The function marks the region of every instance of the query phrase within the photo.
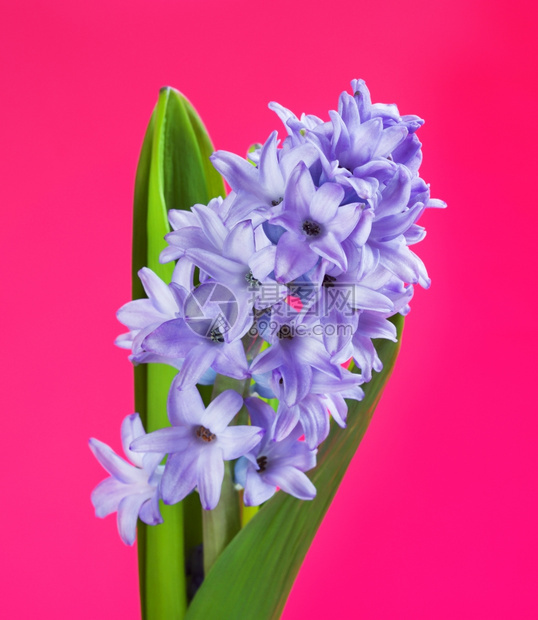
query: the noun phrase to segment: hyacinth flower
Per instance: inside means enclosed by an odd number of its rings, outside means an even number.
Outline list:
[[[227,426],[244,403],[239,394],[233,390],[224,391],[205,408],[197,389],[179,390],[177,382],[171,387],[168,403],[168,412],[172,427],[160,429],[134,440],[129,448],[136,453],[165,453],[169,455],[164,471],[161,494],[165,503],[174,504],[180,501],[196,488],[199,490],[202,507],[206,510],[212,510],[218,504],[224,472],[223,461],[236,459],[248,452],[259,442],[265,432],[264,428],[253,426]]]
[[[306,273],[315,266],[321,257],[345,270],[347,269],[347,259],[341,244],[351,233],[359,221],[361,210],[358,203],[341,205],[345,192],[342,186],[334,183],[327,183],[316,189],[305,163],[301,162],[293,172],[278,214],[270,218],[270,224],[282,226],[286,230],[280,237],[276,245],[275,266],[275,276],[279,282],[289,282]]]
[[[133,249],[133,298],[118,311],[118,319],[130,330],[116,341],[130,351],[135,370],[135,403],[141,417],[132,416],[123,444],[132,466],[94,439],[91,448],[112,477],[96,488],[93,497],[98,517],[117,510],[122,540],[132,545],[137,527],[143,619],[182,618],[201,620],[235,617],[278,618],[301,562],[368,425],[398,353],[404,316],[409,312],[415,286],[430,287],[430,278],[420,258],[411,248],[424,239],[425,229],[417,222],[427,209],[443,207],[418,174],[423,153],[416,133],[424,121],[413,115],[401,116],[396,105],[372,104],[365,82],[355,79],[325,120],[312,115],[297,116],[279,104],[269,104],[285,126],[281,142],[276,131],[245,158],[221,150],[215,153],[199,117],[184,96],[168,88],[162,89],[143,144],[136,180]],[[223,176],[232,191],[225,197]]]
[[[89,447],[99,462],[110,475],[94,489],[91,499],[98,517],[103,518],[114,512],[117,512],[118,531],[123,541],[129,545],[133,545],[136,537],[136,527],[138,518],[148,525],[157,525],[163,522],[159,509],[159,488],[164,468],[159,465],[164,455],[163,451],[150,454],[136,454],[129,448],[132,442],[145,436],[145,431],[138,414],[132,414],[124,419],[121,429],[121,435],[124,452],[130,458],[132,465],[120,457],[108,446],[102,442],[92,438],[89,442]]]
[[[254,167],[246,160],[232,153],[222,151],[218,151],[212,155],[211,160],[215,167],[227,180],[233,190],[237,189],[238,193],[234,195],[233,209],[227,216],[228,225],[232,225],[249,217],[254,210],[269,210],[282,202],[290,175],[299,163],[313,164],[316,159],[316,149],[311,145],[305,143],[294,149],[285,150],[277,149],[277,133],[275,130],[270,136],[266,142],[260,149],[258,164]]]
[[[258,398],[250,398],[245,401],[253,424],[269,430],[258,445],[237,461],[235,469],[236,481],[244,487],[244,506],[256,506],[265,502],[276,493],[278,487],[301,500],[312,500],[316,494],[316,488],[304,473],[316,466],[316,450],[311,450],[306,443],[299,440],[303,430],[300,424],[296,425],[293,433],[278,443],[270,432],[275,428],[275,413],[271,406]]]

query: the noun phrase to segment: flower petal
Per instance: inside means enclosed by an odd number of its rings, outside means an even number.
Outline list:
[[[121,437],[123,449],[126,456],[130,459],[132,463],[141,468],[143,457],[139,454],[133,452],[129,449],[131,444],[136,438],[146,435],[142,422],[138,413],[134,413],[126,417],[123,421],[121,427]]]
[[[405,166],[399,166],[398,169],[383,191],[381,200],[376,209],[376,217],[383,217],[402,212],[407,206],[409,199],[412,185],[411,180],[411,175]]]
[[[249,413],[252,424],[265,429],[269,431],[274,423],[275,417],[275,412],[269,404],[261,399],[256,397],[248,397],[244,401]]]
[[[198,462],[198,489],[202,506],[206,510],[211,510],[215,508],[219,502],[223,478],[224,478],[224,464],[221,450],[216,445],[205,449]]]
[[[89,446],[94,455],[105,470],[115,478],[126,484],[137,482],[139,478],[136,467],[132,466],[119,456],[106,444],[92,437],[89,441]]]
[[[197,388],[193,386],[180,390],[178,386],[178,376],[173,381],[168,397],[167,406],[168,414],[170,421],[173,426],[192,426],[201,423],[202,416],[204,415],[204,404]]]
[[[282,365],[286,362],[286,358],[280,346],[276,345],[272,345],[256,357],[252,363],[250,369],[251,374],[260,374],[274,369]]]
[[[255,426],[230,426],[218,434],[218,446],[222,449],[223,459],[228,460],[236,459],[250,451],[259,444],[262,438],[265,433],[265,429]]]
[[[209,342],[200,344],[188,352],[186,356],[177,379],[177,387],[182,390],[195,385],[206,371],[210,368],[218,352],[217,346]]]
[[[284,179],[278,163],[277,150],[277,131],[273,131],[261,150],[259,166],[259,178],[260,184],[271,197],[276,200],[280,197],[276,195],[282,193],[284,186]]]
[[[310,248],[305,239],[287,231],[279,239],[276,250],[275,263],[275,276],[278,282],[284,283],[291,282],[307,272],[315,265],[318,260],[318,256]]]
[[[214,434],[219,435],[227,426],[243,405],[243,398],[239,393],[232,389],[228,389],[217,396],[208,406],[203,413],[200,423],[207,428],[211,430]]]
[[[156,525],[164,522],[163,518],[160,512],[159,503],[159,496],[156,491],[153,496],[142,505],[139,512],[139,517],[142,521],[148,525]]]
[[[309,245],[313,252],[337,265],[342,271],[346,271],[348,266],[347,262],[347,258],[341,244],[337,239],[333,232],[330,231],[318,239],[311,241]],[[277,260],[278,258],[278,247],[277,249]],[[310,266],[314,266],[315,262]]]
[[[284,403],[280,402],[278,407],[275,427],[274,432],[274,438],[276,442],[280,442],[286,438],[296,427],[299,421],[301,412],[298,405],[288,406]]]
[[[241,264],[243,271],[248,260],[256,251],[255,244],[254,231],[251,220],[247,220],[236,224],[225,240],[223,248],[223,256],[224,256]]]
[[[132,442],[130,449],[135,452],[175,453],[182,451],[188,446],[193,436],[193,432],[191,427],[175,426],[157,430],[138,438]]]
[[[223,244],[228,232],[224,224],[216,212],[208,206],[197,204],[190,209],[197,215],[201,228],[208,239],[215,248],[222,248]]]
[[[184,319],[173,319],[164,323],[152,332],[142,341],[141,346],[143,350],[170,358],[183,359],[190,350],[200,344],[200,337],[191,330],[185,323]]]
[[[116,311],[116,316],[119,322],[120,322],[131,330],[143,329],[148,326],[152,325],[156,326],[169,318],[155,308],[150,299],[138,299],[126,303]]]
[[[202,451],[203,446],[196,446],[190,450],[169,455],[165,468],[161,485],[161,491],[163,500],[165,504],[174,504],[185,498],[197,486],[198,470],[198,461]]]
[[[246,160],[239,156],[229,152],[219,150],[212,154],[210,159],[217,171],[224,176],[231,188],[235,191],[247,188],[251,190],[258,187],[258,171]]]
[[[314,449],[324,441],[328,435],[330,428],[330,420],[328,411],[322,400],[315,397],[310,397],[301,402],[298,406],[301,408],[301,415],[300,419],[304,430],[306,443],[310,449]]]
[[[109,477],[96,486],[91,495],[91,500],[94,507],[96,516],[100,518],[104,518],[110,514],[117,511],[120,501],[131,491],[129,485],[121,482],[115,478]]]
[[[312,368],[310,364],[306,363],[294,363],[281,367],[282,382],[282,386],[284,394],[284,400],[288,406],[292,406],[305,397],[310,391],[312,380]]]
[[[170,290],[168,285],[159,278],[151,269],[145,267],[139,270],[138,275],[148,297],[156,309],[165,316],[173,317],[178,309],[173,295]]]
[[[118,509],[117,523],[120,536],[124,543],[128,545],[133,545],[136,538],[136,528],[139,512],[141,507],[144,502],[151,498],[152,492],[129,495],[121,500]]]
[[[312,500],[316,495],[316,488],[304,473],[292,467],[273,468],[265,474],[264,478],[267,483],[277,486],[286,493],[303,500]]]
[[[333,219],[337,212],[339,206],[344,197],[344,190],[342,186],[334,183],[324,183],[316,192],[310,205],[310,214],[314,221],[321,223],[328,222]]]
[[[277,490],[277,486],[269,483],[253,468],[248,468],[246,476],[245,487],[243,499],[246,506],[258,506],[266,501],[275,494]]]

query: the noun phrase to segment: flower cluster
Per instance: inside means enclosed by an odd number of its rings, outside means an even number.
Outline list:
[[[213,509],[219,500],[225,460],[236,460],[236,480],[244,489],[245,505],[258,505],[271,497],[278,488],[301,499],[313,499],[316,490],[304,472],[315,467],[317,448],[329,434],[330,418],[345,428],[348,399],[362,399],[362,385],[383,367],[371,339],[396,339],[396,330],[388,317],[408,312],[414,284],[427,288],[431,284],[423,263],[410,247],[424,238],[425,230],[415,223],[427,207],[444,207],[443,202],[431,199],[428,185],[418,176],[422,147],[415,133],[424,121],[415,116],[400,116],[396,105],[372,104],[364,81],[352,81],[352,94],[342,92],[337,111],[330,111],[328,122],[311,115],[298,117],[278,104],[269,104],[285,125],[287,136],[280,145],[275,131],[245,158],[219,150],[210,159],[233,190],[225,199],[217,198],[186,211],[169,211],[171,231],[166,237],[168,247],[161,253],[160,262],[176,262],[172,282],[166,283],[146,267],[139,274],[148,298],[129,302],[118,311],[118,318],[130,331],[118,338],[117,345],[130,349],[133,363],[163,362],[179,369],[168,396],[170,427],[137,436],[126,449],[138,458],[169,456],[159,478],[144,468],[145,483],[132,492],[161,497],[165,503],[176,503],[197,488],[204,509]],[[213,383],[217,374],[234,379],[242,389],[223,391],[205,408],[196,385]],[[111,468],[97,455],[113,477],[123,483],[122,473]],[[139,499],[130,503],[144,519]],[[97,513],[105,511],[96,493]],[[345,368],[350,360],[357,373]],[[228,425],[239,418],[246,424]]]

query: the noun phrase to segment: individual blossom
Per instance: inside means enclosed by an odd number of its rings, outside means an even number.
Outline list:
[[[192,206],[190,210],[170,210],[168,214],[169,221],[173,230],[164,237],[169,245],[160,253],[160,263],[167,263],[173,260],[181,259],[184,255],[186,247],[196,247],[220,253],[228,231],[223,221],[223,214],[231,198],[223,199],[219,197],[211,200],[208,205],[196,204]]]
[[[126,544],[132,545],[136,537],[136,526],[138,517],[147,525],[155,525],[163,522],[159,509],[159,487],[164,467],[159,465],[164,456],[164,453],[138,454],[130,450],[130,444],[135,440],[146,436],[140,417],[137,413],[126,417],[122,423],[121,434],[123,449],[132,464],[119,457],[109,446],[94,438],[89,440],[89,446],[98,461],[110,475],[93,490],[91,497],[97,517],[103,518],[116,511],[119,535]]]
[[[235,225],[226,235],[219,251],[198,245],[185,245],[184,256],[211,277],[211,281],[223,284],[232,292],[239,305],[239,315],[235,321],[244,327],[233,326],[240,333],[252,325],[252,308],[266,307],[269,302],[274,303],[287,294],[285,287],[278,285],[269,275],[274,269],[274,248],[265,236],[261,227],[257,230],[261,232],[256,240],[255,230],[250,220],[245,220]]]
[[[163,324],[169,321],[180,320],[183,315],[184,303],[192,286],[192,271],[194,267],[186,260],[179,262],[174,270],[171,283],[166,285],[153,271],[145,267],[140,270],[138,274],[148,298],[134,300],[125,304],[117,312],[117,317],[119,321],[129,328],[130,332],[120,335],[114,343],[121,348],[130,348],[132,352],[129,358],[135,365],[142,363],[164,363],[181,370],[184,363],[184,358],[180,356],[169,356],[149,351],[143,346],[145,338]],[[208,367],[198,378],[198,382],[202,384],[213,384],[216,372]]]
[[[347,269],[347,260],[341,244],[354,229],[360,219],[361,209],[357,203],[341,205],[344,195],[344,190],[339,184],[327,183],[316,189],[308,169],[304,163],[300,163],[293,172],[286,190],[284,200],[278,211],[269,221],[272,226],[280,226],[285,230],[278,240],[275,259],[275,274],[277,281],[284,283],[292,281],[303,275],[314,267],[321,257],[343,269]]]
[[[169,320],[177,318],[180,314],[183,301],[182,292],[184,288],[176,284],[186,285],[184,281],[167,284],[160,279],[151,269],[145,267],[139,270],[138,275],[148,298],[133,300],[123,305],[117,312],[117,319],[130,330],[129,332],[121,335],[116,339],[115,344],[122,348],[131,349],[132,353],[130,359],[135,363],[163,361],[142,350],[141,344],[145,337],[163,323]]]
[[[364,381],[364,377],[341,368],[341,377],[337,378],[315,369],[312,373],[312,380],[308,394],[292,405],[288,405],[286,401],[286,393],[282,379],[282,372],[278,370],[272,372],[271,383],[274,393],[279,401],[273,433],[275,441],[282,441],[300,423],[304,433],[306,443],[312,450],[322,443],[329,433],[329,413],[340,427],[345,428],[348,408],[345,399],[362,400],[364,396],[363,390],[359,387]]]
[[[261,504],[274,495],[278,488],[299,499],[310,500],[316,496],[316,488],[304,473],[315,467],[317,450],[311,450],[304,441],[298,440],[304,432],[300,424],[282,441],[278,442],[274,440],[273,432],[275,419],[275,414],[272,408],[259,398],[247,398],[245,402],[250,414],[252,423],[268,429],[261,442],[236,463],[235,474],[237,482],[244,487],[244,502],[247,507]]]
[[[207,511],[215,508],[219,501],[224,472],[224,461],[236,459],[252,450],[260,442],[265,430],[257,426],[228,426],[243,404],[243,398],[233,390],[227,390],[219,395],[205,409],[201,396],[196,388],[177,390],[177,379],[172,385],[168,399],[168,415],[172,426],[157,430],[132,442],[131,449],[136,452],[163,453],[168,454],[161,486],[163,501],[167,504],[175,504],[183,499],[197,487],[202,505]]]
[[[211,303],[211,296],[218,286],[207,282],[195,290],[195,296],[190,297],[191,303],[201,315],[201,319],[196,318],[190,321],[180,318],[167,321],[146,336],[141,345],[144,351],[172,360],[182,360],[178,377],[178,387],[182,389],[190,387],[202,381],[210,369],[218,373],[242,380],[248,376],[248,364],[243,345],[237,334],[233,331],[241,323],[232,316],[226,316],[226,312],[232,313],[234,307],[230,304],[225,305],[225,312],[221,312],[222,304]],[[205,300],[207,302],[202,309],[197,303]],[[231,295],[229,290],[225,289],[226,294]],[[210,314],[218,311],[218,315]]]
[[[246,218],[253,219],[252,212],[256,211],[259,215],[269,213],[273,208],[282,202],[290,175],[300,161],[311,166],[318,156],[316,149],[312,145],[304,143],[293,149],[277,149],[277,134],[275,130],[270,136],[264,145],[260,148],[256,167],[245,159],[235,154],[224,151],[217,151],[211,156],[211,160],[216,169],[224,176],[232,188],[234,199],[226,218],[228,224],[232,226]]]
[[[260,336],[271,345],[256,356],[250,367],[250,374],[259,375],[275,369],[280,372],[280,382],[283,388],[282,396],[290,406],[303,399],[311,390],[313,368],[340,379],[342,375],[342,370],[339,365],[331,362],[330,356],[325,347],[317,323],[306,324],[301,322],[301,313],[290,313],[290,306],[284,302],[280,302],[272,308],[271,314],[261,315],[256,322]]]

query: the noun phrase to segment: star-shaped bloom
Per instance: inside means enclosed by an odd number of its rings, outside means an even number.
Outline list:
[[[139,416],[136,412],[126,417],[122,423],[121,434],[124,452],[133,464],[129,463],[120,457],[106,444],[93,438],[89,440],[89,446],[98,461],[110,475],[93,490],[91,498],[97,517],[103,518],[117,510],[117,523],[120,536],[125,543],[132,546],[136,537],[136,525],[138,517],[147,525],[155,525],[163,522],[159,509],[159,486],[164,467],[159,465],[164,455],[163,453],[139,454],[132,452],[129,447],[135,439],[145,437],[145,431]]]
[[[115,344],[120,347],[132,350],[131,360],[135,363],[159,362],[164,360],[159,359],[154,355],[149,354],[142,349],[141,344],[145,337],[163,323],[180,316],[184,288],[181,287],[186,283],[174,281],[169,285],[162,281],[151,269],[145,267],[137,272],[148,298],[133,300],[123,305],[117,312],[117,319],[131,331],[121,335],[116,339]]]
[[[249,452],[260,442],[265,430],[257,426],[228,426],[243,404],[243,398],[233,390],[227,390],[222,393],[205,408],[197,388],[178,390],[176,380],[172,385],[168,399],[168,414],[172,427],[157,430],[134,441],[130,448],[136,452],[151,452],[168,454],[161,487],[163,500],[167,505],[179,502],[197,487],[203,508],[210,511],[218,504],[224,473],[224,461],[238,458]]]
[[[298,439],[304,433],[300,424],[282,441],[275,442],[272,431],[274,428],[275,414],[272,408],[259,398],[249,398],[245,401],[253,423],[268,429],[267,433],[259,444],[243,458],[237,462],[235,470],[236,480],[244,486],[244,502],[246,506],[258,505],[266,501],[277,491],[277,487],[298,499],[309,500],[315,497],[316,489],[304,472],[315,467],[317,450],[310,450],[306,443]]]
[[[300,163],[291,175],[279,214],[270,219],[270,224],[280,226],[285,230],[278,240],[275,261],[275,276],[278,281],[284,283],[297,279],[313,268],[321,257],[335,264],[343,270],[347,269],[347,259],[341,244],[352,232],[360,218],[361,209],[357,202],[340,206],[345,193],[341,185],[333,183],[326,183],[316,190],[309,171],[304,163]]]
[[[259,162],[256,167],[246,160],[232,153],[221,151],[217,151],[211,156],[211,160],[216,169],[223,175],[236,194],[233,204],[227,217],[227,224],[232,226],[248,217],[252,219],[251,213],[255,210],[262,212],[269,211],[279,204],[283,199],[290,174],[299,162],[305,162],[306,166],[311,166],[317,158],[316,148],[309,144],[302,144],[293,149],[277,149],[277,132],[274,131],[260,150]]]
[[[250,375],[259,375],[275,369],[279,369],[282,388],[282,397],[289,406],[294,405],[308,394],[312,385],[312,377],[313,369],[317,369],[339,379],[342,375],[340,366],[331,362],[329,354],[324,345],[316,324],[304,324],[282,315],[275,312],[272,316],[264,315],[259,318],[257,323],[260,335],[272,345],[261,352],[253,361],[250,367]],[[296,317],[301,318],[298,312]]]
[[[285,386],[280,380],[283,376],[280,371],[273,371],[271,381],[274,394],[279,399],[279,403],[273,432],[273,436],[276,441],[282,441],[300,423],[305,436],[305,442],[312,450],[322,443],[329,433],[329,412],[341,428],[346,427],[347,405],[344,399],[362,400],[365,392],[358,386],[364,382],[362,375],[354,374],[342,368],[342,376],[338,379],[327,374],[314,369],[312,375],[312,382],[308,393],[303,399],[292,405],[287,405]]]
[[[225,238],[221,254],[196,246],[186,249],[185,256],[190,259],[216,281],[225,285],[233,293],[239,304],[240,312],[238,320],[244,322],[247,329],[252,323],[251,307],[263,308],[282,299],[287,293],[286,288],[277,284],[269,275],[274,269],[275,249],[266,238],[262,240],[263,247],[257,249],[255,230],[250,220],[245,220],[235,225]],[[260,226],[261,237],[265,237]]]

